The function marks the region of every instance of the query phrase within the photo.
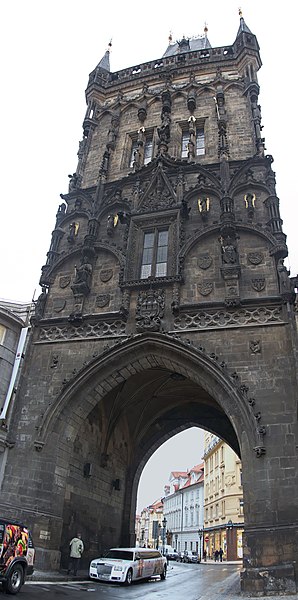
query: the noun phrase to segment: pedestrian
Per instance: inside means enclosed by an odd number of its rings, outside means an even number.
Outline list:
[[[220,546],[219,553],[219,561],[222,562],[223,556],[223,550]]]
[[[214,559],[216,563],[218,560],[219,555],[219,551],[217,550],[215,550],[214,555]]]
[[[83,542],[81,538],[81,534],[77,532],[77,537],[72,538],[69,545],[70,549],[70,559],[67,574],[69,574],[72,567],[74,576],[76,576],[81,556],[84,550],[84,546]]]
[[[206,549],[204,549],[203,554],[203,559],[206,563],[207,556],[207,552]]]

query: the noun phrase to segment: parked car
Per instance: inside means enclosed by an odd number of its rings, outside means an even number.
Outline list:
[[[171,550],[170,550],[166,553],[166,557],[168,557],[168,560],[177,560],[177,557],[179,557],[179,554],[177,550],[173,549]]]
[[[113,548],[108,551],[105,556],[91,560],[89,571],[89,575],[91,579],[104,581],[121,583],[129,586],[133,581],[143,579],[150,579],[152,576],[159,575],[161,580],[165,580],[167,572],[167,559],[157,550],[146,548],[133,547],[135,548]]]
[[[200,562],[199,559],[198,554],[194,552],[190,551],[184,551],[183,555],[182,556],[182,562],[189,563],[196,563]]]
[[[35,552],[33,542],[28,528],[19,522],[2,519],[0,519],[0,581],[4,590],[9,594],[14,594],[18,593],[25,581],[26,575],[33,575]]]

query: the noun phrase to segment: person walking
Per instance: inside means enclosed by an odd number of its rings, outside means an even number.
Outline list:
[[[219,553],[219,561],[222,562],[223,558],[223,550],[220,546]]]
[[[83,542],[81,538],[81,534],[77,532],[77,537],[72,538],[69,545],[70,549],[70,559],[67,574],[69,574],[72,567],[74,576],[76,576],[81,556],[84,550],[84,546]]]

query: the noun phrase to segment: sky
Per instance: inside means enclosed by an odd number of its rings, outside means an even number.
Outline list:
[[[297,30],[292,0],[273,3],[268,0],[226,0],[212,0],[188,3],[151,1],[143,7],[138,0],[105,2],[93,0],[2,0],[0,10],[2,28],[0,39],[2,92],[0,96],[1,178],[0,298],[29,301],[41,291],[38,283],[42,266],[45,262],[58,206],[61,202],[60,194],[68,191],[68,175],[76,171],[77,154],[86,107],[84,94],[89,74],[100,60],[112,38],[110,62],[112,71],[160,58],[167,48],[169,32],[174,40],[203,34],[206,22],[209,41],[214,48],[234,43],[239,25],[238,9],[240,4],[245,22],[258,39],[263,66],[259,72],[260,96],[263,132],[266,142],[266,153],[273,155],[283,228],[288,237],[289,257],[285,262],[293,277],[298,273],[297,238],[297,223],[296,142],[298,138],[297,100],[295,86],[297,48],[296,44]],[[199,462],[197,455],[190,457],[193,444],[184,440],[176,456],[169,444],[164,451],[165,459],[157,461],[154,473],[157,489],[162,490],[171,470],[190,467]],[[156,492],[148,490],[145,506],[156,500]]]
[[[187,471],[193,467],[203,462],[202,458],[204,445],[203,446],[204,432],[200,428],[192,427],[174,436],[162,445],[152,456],[148,461],[143,470],[139,483],[137,503],[137,513],[140,513],[141,510],[164,496],[164,486],[168,484],[171,471]]]

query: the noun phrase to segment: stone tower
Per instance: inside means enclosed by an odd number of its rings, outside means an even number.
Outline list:
[[[296,357],[297,335],[293,308],[294,296],[290,276],[283,262],[287,254],[271,156],[264,153],[257,73],[261,65],[258,42],[240,14],[240,25],[233,45],[212,48],[205,29],[203,37],[171,41],[161,59],[111,73],[109,63],[109,49],[90,75],[86,91],[87,107],[76,172],[69,176],[69,191],[61,197],[46,263],[42,268],[42,292],[37,301],[30,346],[9,432],[11,443],[2,487],[1,509],[4,514],[22,517],[33,528],[39,568],[56,569],[65,563],[70,536],[80,530],[86,543],[85,562],[112,545],[133,544],[136,497],[139,476],[148,458],[165,440],[193,424],[224,438],[242,460],[245,528],[243,591],[296,591],[297,519],[298,510]]]

